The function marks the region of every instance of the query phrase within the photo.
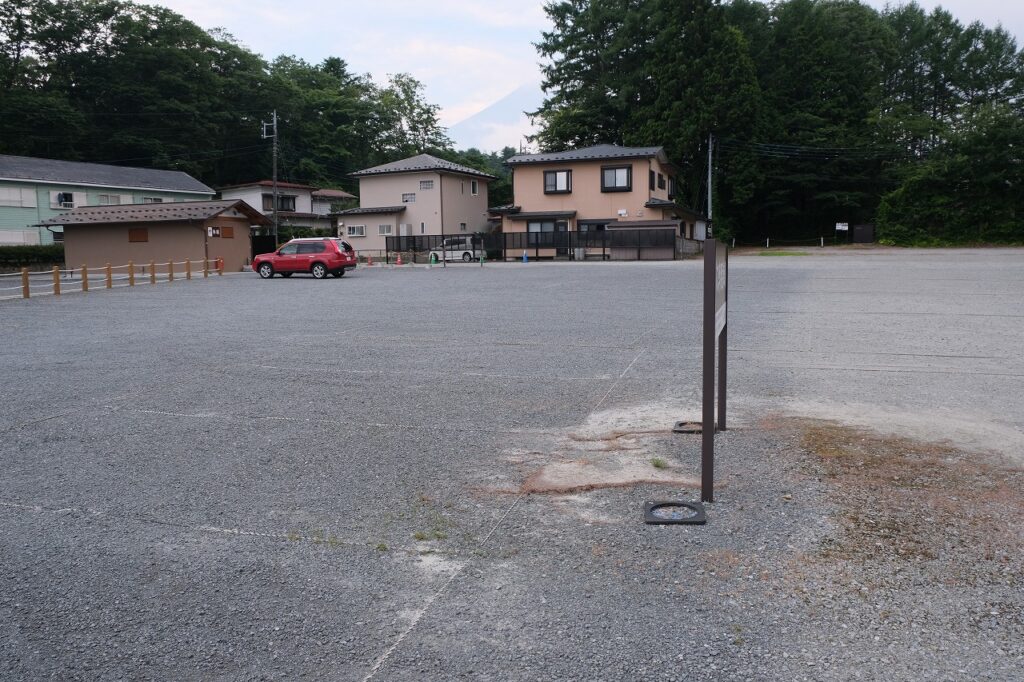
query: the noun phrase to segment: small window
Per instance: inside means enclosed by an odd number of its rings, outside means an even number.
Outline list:
[[[473,196],[477,196],[479,192],[479,185],[477,180],[470,180],[471,189],[471,193]]]
[[[421,180],[419,183],[419,190],[429,190],[433,189],[434,184],[434,180]]]
[[[403,193],[402,196],[402,203],[416,203],[416,193]]]
[[[130,243],[135,242],[148,242],[148,228],[130,228],[128,231],[128,240]]]
[[[653,191],[656,187],[656,174],[654,170],[649,170],[649,189]]]
[[[632,166],[624,166],[620,167],[602,167],[602,179],[601,192],[622,192],[631,191],[632,172]]]
[[[60,231],[53,231],[52,233],[53,241],[56,243],[64,243],[64,234],[63,230]]]
[[[425,232],[425,223],[421,222],[420,228],[421,232],[421,234],[424,234]]]
[[[460,229],[460,231],[465,232],[467,231],[467,223],[462,222],[464,223],[459,223]]]
[[[666,189],[666,180],[664,175],[659,172],[657,176],[658,182],[658,189]]]
[[[556,171],[544,171],[544,192],[547,194],[562,193],[571,193],[571,170],[560,170]]]
[[[163,198],[157,197],[143,197],[142,203],[147,204],[163,203]]]
[[[74,208],[74,197],[73,193],[67,192],[61,192],[57,194],[56,201],[57,206],[63,208]]]
[[[383,235],[385,236],[392,235],[393,231],[393,225],[389,224],[380,224],[378,227],[378,231],[379,235]]]
[[[225,239],[234,239],[234,226],[226,226],[221,228],[221,237]]]
[[[217,238],[221,237],[221,227],[214,227],[212,226],[207,228],[208,230],[208,237]]]
[[[365,225],[347,225],[347,235],[350,237],[365,237]]]
[[[98,197],[98,202],[100,206],[109,205],[120,205],[121,201],[120,195],[112,194],[99,194]]]
[[[298,251],[299,243],[289,243],[282,247],[279,251],[279,255],[295,255]]]

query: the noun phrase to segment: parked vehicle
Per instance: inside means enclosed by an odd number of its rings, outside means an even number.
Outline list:
[[[252,269],[265,279],[271,278],[276,273],[286,278],[297,272],[312,274],[313,278],[324,279],[329,273],[335,277],[342,277],[347,270],[356,268],[357,260],[355,251],[349,243],[343,240],[334,238],[299,238],[289,241],[275,252],[258,255],[253,259]]]
[[[470,262],[478,259],[483,252],[472,235],[462,236],[443,239],[442,248],[430,250],[430,257],[436,258],[439,261],[443,259],[447,261],[452,261],[461,260],[465,262]]]

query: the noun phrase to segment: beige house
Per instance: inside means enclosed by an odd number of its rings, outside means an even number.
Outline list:
[[[226,271],[241,271],[251,262],[252,252],[251,234],[254,228],[268,226],[271,221],[246,203],[238,200],[221,200],[150,204],[133,204],[113,206],[95,206],[76,208],[42,222],[42,226],[64,226],[65,261],[68,267],[76,268],[82,265],[94,268],[113,265],[158,263],[223,259]]]
[[[352,173],[359,181],[360,207],[334,213],[338,235],[348,240],[357,251],[385,251],[388,236],[411,236],[472,234],[486,229],[488,220],[488,183],[495,178],[475,169],[424,154]]]
[[[680,204],[675,197],[675,168],[668,159],[662,147],[623,147],[615,145],[599,145],[586,148],[554,153],[523,154],[511,157],[507,162],[513,173],[514,205],[491,209],[501,216],[503,233],[595,232],[604,230],[675,229],[677,236],[692,239],[694,227],[701,218],[698,213]]]

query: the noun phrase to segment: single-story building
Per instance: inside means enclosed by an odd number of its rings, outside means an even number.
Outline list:
[[[223,259],[226,271],[240,271],[250,264],[253,255],[251,235],[254,229],[270,225],[271,220],[242,200],[214,200],[189,202],[95,206],[76,208],[42,222],[42,226],[64,226],[65,261],[68,267],[101,267],[105,265],[144,264],[154,261],[158,263]]]

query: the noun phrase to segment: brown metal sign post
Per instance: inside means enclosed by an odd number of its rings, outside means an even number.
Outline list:
[[[714,436],[716,430],[726,431],[727,341],[728,266],[727,247],[714,239],[705,239],[704,244],[703,396],[701,479],[701,501],[713,503],[714,489]],[[718,392],[718,414],[717,425],[715,420],[716,360],[716,344],[719,357],[717,380]]]

